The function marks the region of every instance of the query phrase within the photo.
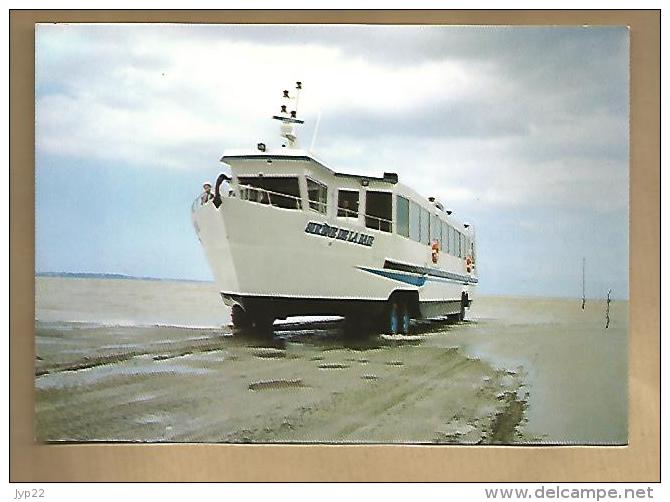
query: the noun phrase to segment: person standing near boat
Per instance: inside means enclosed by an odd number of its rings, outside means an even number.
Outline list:
[[[202,206],[203,205],[204,205],[211,200],[214,199],[214,195],[211,191],[212,187],[211,183],[207,182],[206,181],[203,185],[203,190],[204,190],[200,200]]]

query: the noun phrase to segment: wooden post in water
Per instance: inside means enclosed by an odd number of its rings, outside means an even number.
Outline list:
[[[610,317],[611,289],[609,289],[608,292],[607,296],[606,315],[606,324],[605,328],[606,330],[609,326],[610,322]]]

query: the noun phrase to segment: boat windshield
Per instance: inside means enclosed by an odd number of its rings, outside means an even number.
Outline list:
[[[267,177],[238,177],[238,183],[242,199],[275,206],[287,209],[301,209],[302,207],[300,196],[299,182],[297,177]]]

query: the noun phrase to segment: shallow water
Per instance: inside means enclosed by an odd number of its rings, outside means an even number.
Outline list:
[[[491,362],[498,367],[511,368],[523,367],[527,374],[529,397],[526,431],[533,435],[541,436],[545,442],[554,443],[625,444],[627,440],[628,387],[627,382],[627,362],[628,302],[615,301],[611,305],[611,320],[609,328],[605,329],[605,301],[589,300],[582,312],[580,300],[489,298],[480,300],[480,309],[473,312],[473,320],[464,332],[445,337],[467,353]]]
[[[612,302],[610,329],[604,330],[604,301],[588,301],[584,312],[578,300],[477,297],[464,324],[418,323],[415,338],[386,339],[377,335],[345,336],[336,320],[311,324],[302,319],[276,325],[273,339],[240,338],[225,327],[231,319],[213,284],[188,282],[36,278],[38,436],[42,439],[133,440],[415,442],[479,442],[512,390],[523,416],[504,437],[515,442],[562,444],[625,444],[627,440],[627,358],[628,302]],[[122,415],[105,406],[130,407]],[[184,406],[193,411],[185,415],[179,412]]]
[[[150,281],[140,280],[36,277],[36,320],[48,322],[62,321],[70,323],[92,324],[124,327],[161,325],[168,326],[199,327],[218,327],[230,323],[230,310],[224,306],[217,289],[213,283],[176,281]]]

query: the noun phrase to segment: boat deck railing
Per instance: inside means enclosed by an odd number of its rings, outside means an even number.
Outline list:
[[[365,224],[367,228],[377,229],[381,231],[390,232],[392,228],[392,220],[386,219],[369,214],[362,214],[365,218]],[[355,218],[357,219],[359,214],[359,210],[353,210],[347,207],[337,206],[337,217]]]
[[[392,221],[387,219],[367,214],[365,214],[365,226],[368,228],[375,229],[386,232],[391,232],[392,226]]]
[[[309,209],[316,212],[323,214],[327,214],[327,203],[325,202],[314,200],[309,200]]]
[[[191,205],[191,212],[195,212],[199,207],[204,206],[208,204],[213,203],[214,195],[215,194],[211,194],[210,198],[209,198],[203,202],[203,199],[206,192],[202,192],[194,199]],[[228,193],[222,193],[221,196],[222,198],[231,197],[235,197],[234,190],[228,190]]]
[[[300,210],[303,206],[301,197],[286,194],[248,185],[238,185],[240,199],[252,202],[288,209],[296,209]],[[383,218],[369,214],[362,214],[365,218],[365,227],[387,232],[391,232],[392,228],[392,220]],[[342,217],[358,218],[359,211],[344,207],[337,206],[337,216]],[[327,203],[318,201],[309,200],[309,209],[322,214],[326,214]],[[204,193],[200,193],[194,200],[191,206],[191,212],[195,211],[200,207],[213,202],[211,199],[203,203],[202,201]],[[224,197],[234,197],[234,191],[230,190]]]
[[[191,205],[191,212],[195,212],[198,208],[205,205],[206,204],[211,202],[211,199],[205,202],[203,202],[203,197],[205,194],[204,192],[200,194],[193,200],[193,201]]]
[[[337,216],[339,217],[358,218],[359,213],[357,210],[353,210],[346,207],[338,206],[337,209]]]
[[[271,191],[266,189],[255,187],[248,185],[239,185],[240,199],[283,208],[292,209],[302,209],[302,199],[299,197],[283,193]]]

